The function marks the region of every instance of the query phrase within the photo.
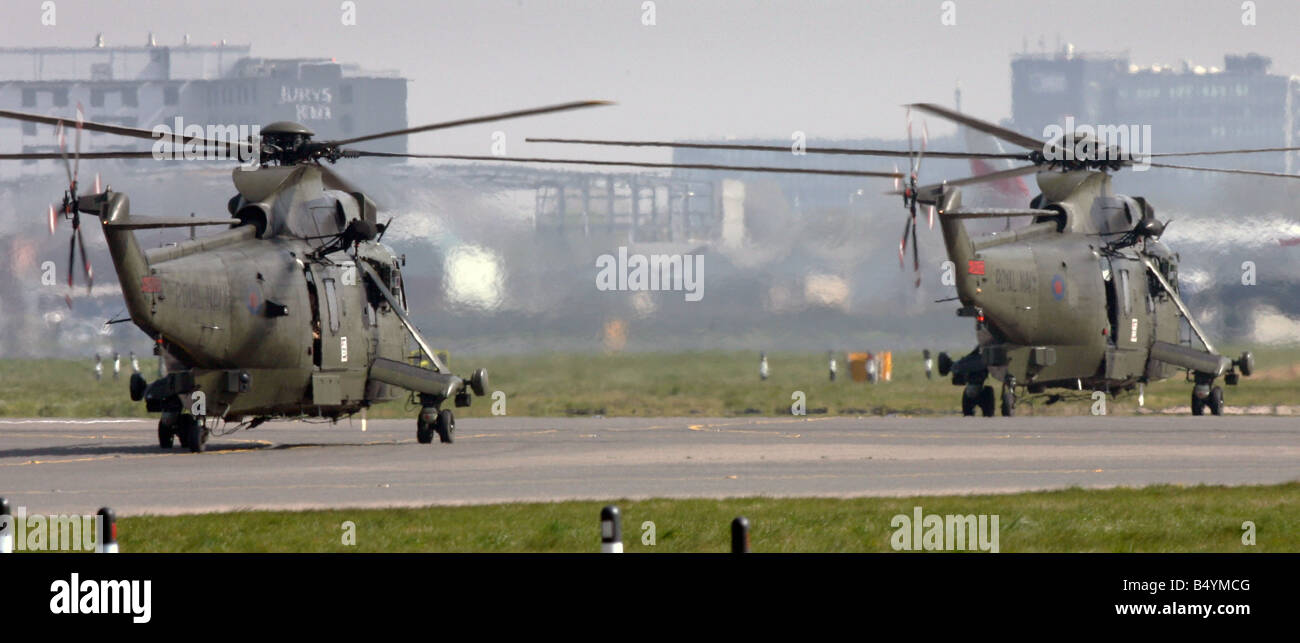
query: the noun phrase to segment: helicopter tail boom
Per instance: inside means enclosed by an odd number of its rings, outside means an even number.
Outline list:
[[[133,228],[122,224],[131,220],[129,198],[125,194],[112,191],[80,197],[76,206],[79,211],[99,217],[115,268],[128,311],[132,319],[139,325],[150,319],[149,304],[142,279],[149,275],[149,263],[133,232]],[[142,330],[151,335],[153,330],[142,325]]]

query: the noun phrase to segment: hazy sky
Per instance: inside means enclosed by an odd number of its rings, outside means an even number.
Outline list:
[[[178,44],[185,32],[196,42],[228,41],[252,44],[254,56],[330,56],[376,69],[398,69],[412,80],[408,108],[412,124],[576,99],[599,98],[619,101],[619,107],[414,137],[411,151],[487,153],[492,129],[505,129],[514,155],[523,152],[523,135],[579,134],[608,137],[787,137],[797,129],[812,137],[896,137],[903,131],[901,103],[922,100],[950,103],[955,83],[963,84],[965,111],[996,120],[1009,115],[1010,54],[1069,41],[1080,51],[1128,51],[1134,63],[1176,63],[1181,59],[1221,66],[1223,53],[1254,51],[1273,57],[1275,71],[1300,74],[1300,1],[1256,0],[1257,26],[1242,26],[1242,0],[1136,2],[1132,0],[955,0],[956,26],[941,25],[942,0],[765,1],[747,0],[655,0],[656,26],[642,25],[643,0],[444,0],[438,1],[356,0],[357,26],[342,25],[341,0],[56,0],[58,26],[40,26],[41,0],[4,0],[5,16],[0,25],[0,46],[88,45],[101,30],[110,44],[142,44],[151,30],[162,44]],[[932,133],[948,131],[935,122]]]

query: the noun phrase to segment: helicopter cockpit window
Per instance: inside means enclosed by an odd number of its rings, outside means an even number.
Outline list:
[[[324,286],[326,294],[326,303],[327,307],[329,328],[332,333],[337,333],[340,327],[338,299],[334,279],[328,278],[324,280]]]
[[[1112,274],[1110,260],[1106,257],[1101,257],[1100,259],[1101,273],[1104,281],[1110,281]]]

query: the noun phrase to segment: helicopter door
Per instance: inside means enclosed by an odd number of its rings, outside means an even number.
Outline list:
[[[341,272],[336,267],[315,266],[312,272],[315,285],[320,338],[319,347],[319,365],[322,370],[339,370],[344,369],[354,362],[355,347],[349,345],[347,317],[348,309],[343,293],[345,287],[342,283]]]
[[[1111,278],[1107,285],[1111,343],[1107,350],[1106,377],[1113,379],[1126,379],[1142,375],[1145,370],[1146,356],[1151,328],[1146,304],[1147,294],[1147,281],[1141,265],[1131,259],[1116,258],[1111,261]]]

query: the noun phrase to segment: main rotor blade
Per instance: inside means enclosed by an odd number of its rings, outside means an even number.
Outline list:
[[[460,155],[409,154],[356,151],[348,150],[344,156],[364,157],[409,158],[526,163],[559,164],[655,168],[662,169],[689,169],[735,171],[773,173],[808,174],[857,177],[888,178],[899,178],[903,176],[895,172],[885,172],[753,166],[739,166],[708,164],[695,164],[589,160]]]
[[[72,167],[68,158],[66,148],[66,139],[63,124],[61,120],[56,127],[56,136],[59,148],[59,157],[63,162],[69,186],[70,191],[75,180],[73,174]]]
[[[81,154],[81,135],[84,128],[84,114],[82,106],[78,101],[76,109],[76,123],[75,146],[72,175],[74,184],[79,177],[79,162]]]
[[[461,119],[397,130],[389,131],[336,141],[331,141],[333,145],[339,146],[394,136],[411,134],[429,131],[536,115],[566,111],[614,104],[610,101],[596,100],[572,102],[530,109],[520,110],[484,116]]]
[[[1136,158],[1163,158],[1189,156],[1204,156],[1260,153],[1277,152],[1293,152],[1300,151],[1300,147],[1272,147],[1270,148],[1250,148],[1227,150],[1207,151],[1185,152],[1171,152],[1144,154],[1136,155]]]
[[[546,143],[630,147],[656,147],[686,149],[705,149],[771,152],[791,152],[791,148],[787,146],[752,144],[700,143],[656,141],[576,139],[554,138],[530,138],[524,140],[530,143]],[[866,148],[806,147],[804,151],[811,154],[855,155],[906,158],[910,156],[908,151]],[[953,159],[988,159],[1029,160],[1026,154],[1003,153],[999,154],[987,154],[963,152],[939,152],[926,150],[926,155],[931,157]]]
[[[1234,169],[1227,169],[1180,165],[1160,163],[1150,163],[1151,167],[1159,168],[1209,172],[1218,173],[1247,175],[1280,178],[1300,179],[1300,174],[1290,174],[1262,171]]]
[[[967,115],[936,104],[924,103],[915,103],[908,106],[961,124],[1032,151],[1043,150],[1045,144],[1043,141],[1026,136],[1014,131]]]
[[[945,181],[941,183],[922,186],[916,189],[920,196],[932,195],[936,199],[944,186],[957,187],[1011,178],[1045,170],[1035,165],[1029,165],[986,174]],[[887,194],[902,194],[902,190],[892,190]],[[929,202],[929,198],[921,198],[921,202]]]
[[[157,136],[150,130],[88,121],[84,121],[81,126],[88,131],[112,134],[142,139],[159,140],[170,140],[178,144],[195,144],[207,147],[225,148],[230,147],[249,147],[250,143],[243,141],[215,141],[199,137],[189,137],[181,133],[174,133],[170,136]],[[29,122],[58,126],[64,119],[35,114],[5,110],[0,110],[0,118],[6,118]]]
[[[123,151],[121,152],[90,152],[79,155],[83,158],[92,159],[129,159],[152,158],[155,154],[151,151]],[[0,160],[57,160],[63,158],[62,153],[9,153],[0,155]],[[165,161],[176,157],[169,154],[163,157]]]

